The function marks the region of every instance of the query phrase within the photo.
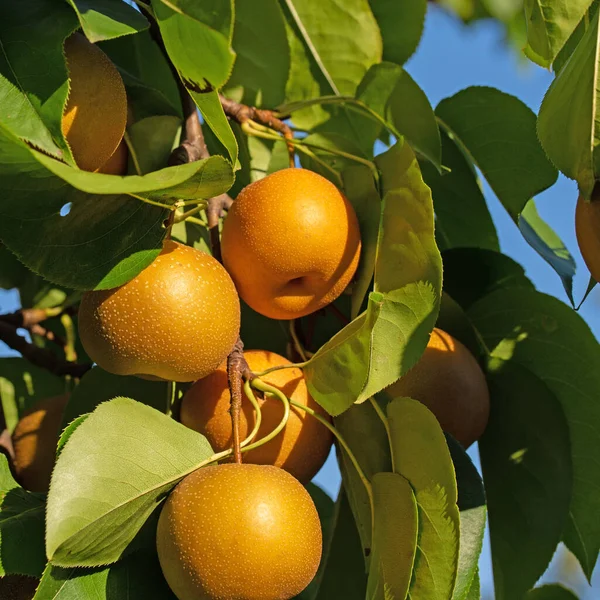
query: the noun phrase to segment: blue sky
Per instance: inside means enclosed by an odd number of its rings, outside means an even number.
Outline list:
[[[473,26],[466,27],[434,6],[429,12],[422,42],[416,54],[407,65],[407,69],[427,94],[434,107],[441,100],[472,84],[493,86],[518,97],[536,112],[552,79],[552,74],[520,58],[517,52],[504,44],[502,29],[493,22],[481,22]],[[527,244],[514,224],[486,185],[486,197],[497,227],[503,251],[522,264],[539,290],[557,297],[566,302],[567,298],[557,275]],[[555,186],[538,197],[537,204],[540,214],[554,228],[573,255],[578,267],[575,288],[576,299],[580,299],[586,289],[589,275],[577,247],[574,228],[574,214],[577,191],[574,182],[561,177]],[[314,481],[334,497],[341,482],[333,454]],[[599,291],[595,290],[581,309],[581,314],[598,337],[600,333]],[[600,588],[600,577],[594,591],[587,589],[580,573],[576,570],[568,576],[568,583],[581,594],[579,598],[588,600],[597,595]],[[489,552],[486,548],[482,557],[482,590],[485,600],[493,598]],[[18,308],[16,293],[0,291],[0,312],[6,312]],[[556,580],[557,568],[556,564],[549,572],[549,580]],[[7,355],[7,349],[0,342],[0,354]],[[476,461],[476,449],[472,453]]]

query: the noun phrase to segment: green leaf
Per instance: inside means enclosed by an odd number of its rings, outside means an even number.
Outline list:
[[[486,499],[482,480],[475,466],[462,446],[446,433],[446,438],[452,459],[456,475],[458,491],[458,499],[457,503],[460,511],[460,539],[457,578],[452,600],[469,600],[472,588],[476,586],[478,591],[478,563],[482,548],[486,519]]]
[[[495,588],[498,600],[521,598],[545,571],[560,541],[568,517],[572,485],[571,450],[568,427],[561,405],[554,394],[541,379],[515,362],[492,358],[488,365],[487,374],[491,400],[491,415],[486,431],[479,443],[482,468],[487,491]]]
[[[136,122],[128,129],[130,156],[134,168],[132,172],[141,176],[164,168],[174,147],[178,146],[179,136],[181,129],[181,119],[174,116],[163,115],[148,117]]]
[[[169,492],[179,481],[213,454],[205,438],[150,407],[126,398],[118,398],[102,404],[74,431],[58,458],[52,477],[47,507],[46,554],[55,566],[99,566],[117,562],[148,518]]]
[[[198,93],[208,92],[221,88],[230,76],[236,54],[230,47],[233,31],[233,5],[232,1],[220,2],[215,0],[199,3],[194,0],[152,0],[155,15],[169,56],[188,88]],[[198,60],[198,48],[211,49],[203,53],[202,60]]]
[[[254,0],[250,2],[240,2],[236,4],[233,40],[233,48],[237,55],[232,74],[226,86],[227,95],[247,105],[256,106],[275,107],[284,100],[286,85],[290,68],[290,54],[283,14],[277,0]]]
[[[164,381],[152,381],[133,376],[121,376],[110,373],[99,367],[95,366],[83,376],[79,383],[72,392],[63,417],[63,427],[81,415],[92,412],[102,403],[117,397],[124,397],[132,399],[164,412],[167,402],[168,384]]]
[[[48,564],[33,600],[79,600],[87,599],[110,600],[115,599],[176,600],[175,596],[168,586],[163,576],[156,554],[144,551],[135,553],[110,566],[92,569],[62,568]]]
[[[7,428],[12,431],[23,412],[34,405],[37,401],[50,397],[60,395],[65,392],[65,381],[46,370],[31,364],[28,360],[18,357],[3,357],[0,361],[0,399]]]
[[[45,563],[44,546],[44,501],[43,495],[29,492],[20,487],[12,477],[7,459],[4,455],[0,455],[0,576],[8,574],[19,574],[39,577],[43,571]]]
[[[342,176],[346,195],[354,208],[358,218],[362,244],[360,261],[358,267],[352,293],[351,315],[354,319],[359,313],[369,289],[374,273],[381,208],[381,201],[372,172],[368,167],[362,165],[349,167],[343,171]]]
[[[215,91],[210,91],[199,93],[192,89],[187,88],[199,109],[203,117],[204,121],[211,129],[216,139],[221,144],[222,148],[218,153],[229,158],[232,164],[235,164],[237,160],[238,150],[237,142],[228,120],[224,112],[219,98],[219,94]]]
[[[133,34],[148,28],[149,24],[146,18],[138,11],[121,0],[67,0],[76,13],[84,33],[91,42],[96,42]]]
[[[366,579],[360,541],[352,513],[346,495],[342,488],[336,503],[331,535],[328,545],[324,550],[323,567],[318,584],[318,589],[315,595],[308,597],[312,600],[328,600],[332,598],[339,597],[345,600],[364,600],[366,588]],[[301,594],[300,598],[304,599],[305,595]]]
[[[369,401],[360,405],[355,405],[334,419],[334,424],[349,446],[356,458],[367,479],[371,480],[376,473],[391,471],[390,445],[386,431],[382,422]],[[339,452],[338,457],[343,480],[343,486],[353,513],[363,550],[365,561],[368,565],[372,547],[372,515],[370,501],[364,486],[357,472],[348,456],[345,452]]]
[[[533,61],[543,67],[548,68],[554,60],[591,5],[592,0],[525,0],[525,14],[527,25],[527,45],[524,49],[525,54]]]
[[[68,93],[68,77],[62,47],[63,40],[78,27],[77,18],[66,3],[43,0],[30,0],[18,4],[4,3],[0,7],[0,42],[3,51],[0,55],[0,124],[7,128],[13,133],[51,155],[69,160],[71,155],[61,131],[61,120]]]
[[[540,108],[537,126],[538,136],[545,151],[556,167],[568,177],[577,181],[582,195],[589,200],[594,185],[600,159],[596,149],[600,141],[600,133],[596,126],[598,115],[596,107],[596,90],[598,85],[597,66],[597,58],[600,14],[597,10],[584,35],[568,61],[554,80],[548,90]]]
[[[352,95],[370,66],[382,60],[382,42],[380,32],[367,0],[347,0],[342,3],[332,0],[279,0],[286,18],[291,60],[291,67],[286,89],[286,102],[303,100],[331,93],[338,95]],[[294,122],[301,127],[310,128],[329,119],[329,114],[320,108],[316,107],[294,115]],[[335,22],[335,28],[330,27]]]
[[[464,600],[481,600],[480,579],[479,570],[477,569],[472,583],[467,596]]]
[[[411,283],[418,282],[430,287],[438,301],[441,294],[442,267],[440,255],[435,242],[433,206],[429,188],[424,184],[417,160],[408,144],[398,143],[375,159],[381,175],[383,202],[375,267],[374,290],[380,292],[394,292]],[[437,303],[430,309],[437,314]],[[398,269],[398,264],[402,264],[402,269]]]
[[[549,584],[551,585],[546,585],[530,590],[524,599],[528,600],[578,600],[578,597],[573,592],[559,584]]]
[[[550,226],[542,219],[537,210],[534,200],[532,198],[526,205],[518,220],[518,226],[524,238],[555,271],[560,277],[571,304],[574,305],[572,289],[576,268],[576,262],[560,238]]]
[[[123,284],[151,263],[160,251],[165,233],[163,222],[167,215],[167,210],[146,203],[134,196],[151,197],[160,202],[172,202],[177,198],[207,198],[226,191],[234,178],[230,164],[219,156],[163,170],[144,176],[121,177],[80,171],[46,156],[17,141],[0,128],[0,173],[6,193],[0,200],[0,238],[29,268],[52,282],[76,289],[111,288]],[[61,217],[61,208],[71,206],[69,214]]]
[[[417,547],[409,596],[413,600],[429,600],[433,598],[450,598],[454,589],[458,566],[460,521],[457,503],[457,486],[453,465],[444,435],[435,417],[423,404],[409,398],[396,398],[387,405],[394,470],[408,480],[414,491],[417,505],[419,525]]]
[[[499,289],[506,288],[518,288],[535,289],[530,280],[526,277],[524,268],[518,263],[502,253],[483,249],[455,248],[443,253],[445,291],[465,309],[483,297]]]
[[[0,288],[8,290],[20,287],[29,279],[30,272],[17,258],[13,253],[0,242]]]
[[[348,325],[321,348],[304,369],[310,393],[331,415],[338,415],[355,402],[361,402],[390,385],[406,372],[421,356],[438,313],[441,293],[441,259],[434,240],[432,203],[429,190],[423,183],[416,159],[409,146],[400,142],[376,159],[381,172],[382,190],[384,195],[375,266],[375,291],[369,295],[367,310]]]
[[[557,180],[557,172],[547,158],[537,138],[535,114],[517,98],[489,87],[470,87],[442,101],[435,110],[442,126],[456,142],[461,145],[479,168],[510,216],[516,221],[530,198],[551,186]]]
[[[410,2],[398,2],[394,0],[369,0],[369,4],[378,23],[383,41],[383,60],[393,62],[399,65],[403,64],[411,57],[418,47],[423,32],[427,5],[427,0],[414,0]]]
[[[142,31],[136,34],[122,37],[99,44],[102,49],[118,67],[126,88],[128,104],[128,109],[134,121],[140,120],[146,117],[160,115],[182,116],[181,100],[176,80],[163,53],[147,31]]]
[[[431,188],[436,218],[436,238],[441,251],[456,247],[476,247],[499,251],[499,243],[494,223],[492,219],[476,173],[471,164],[455,141],[443,130],[441,134],[442,146],[442,163],[445,169],[441,174],[432,164],[422,161],[421,166],[424,181]]]
[[[411,486],[405,478],[395,473],[377,473],[372,480],[374,512],[373,549],[366,596],[369,600],[386,600],[390,598],[406,598],[409,591],[417,547],[418,520],[416,499]]]
[[[488,347],[496,358],[512,361],[525,368],[543,382],[560,402],[569,426],[573,467],[573,490],[570,509],[570,517],[563,535],[564,540],[577,557],[587,575],[591,576],[600,547],[600,525],[596,517],[600,508],[600,497],[594,492],[600,484],[600,465],[597,460],[597,448],[600,443],[600,407],[595,399],[600,393],[600,373],[595,365],[600,364],[600,346],[581,317],[558,300],[532,290],[516,288],[495,291],[470,307],[468,314]]]

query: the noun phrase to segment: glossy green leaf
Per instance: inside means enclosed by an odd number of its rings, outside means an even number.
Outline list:
[[[52,477],[47,507],[46,554],[53,564],[59,566],[99,566],[117,562],[148,518],[169,492],[183,477],[212,455],[212,450],[205,438],[156,410],[130,399],[118,398],[102,404],[75,430],[59,456]]]
[[[518,263],[502,253],[483,249],[455,248],[443,253],[445,284],[445,291],[466,310],[475,302],[493,291],[504,288],[524,288],[533,290],[534,286],[526,276],[524,268]]]
[[[121,560],[116,564],[93,569],[65,568],[48,565],[45,571],[33,600],[79,600],[88,599],[109,600],[116,599],[176,600],[175,596],[168,586],[162,574],[156,554],[144,551],[135,553]]]
[[[86,373],[72,392],[63,417],[63,427],[81,415],[92,412],[102,403],[117,397],[127,397],[164,412],[166,408],[168,383],[164,381],[152,381],[133,376],[125,376],[115,375],[106,371],[100,367],[96,366]]]
[[[545,571],[561,538],[569,512],[572,484],[571,451],[568,427],[560,402],[541,379],[517,363],[493,358],[488,365],[487,376],[491,399],[491,415],[486,431],[479,443],[482,468],[487,492],[495,589],[498,600],[521,598],[535,583]],[[519,552],[513,550],[518,546]]]
[[[543,67],[548,68],[577,26],[592,3],[592,0],[525,0],[525,15],[527,23],[527,39],[528,43],[524,50],[525,54],[533,61]]]
[[[399,65],[403,64],[411,57],[418,47],[424,27],[425,17],[427,10],[427,0],[414,0],[410,2],[398,2],[394,0],[369,0],[369,4],[378,23],[383,41],[383,60],[393,62]]]
[[[395,292],[398,299],[403,286],[417,282],[430,287],[438,302],[441,294],[442,276],[441,258],[435,242],[433,206],[430,189],[424,184],[418,163],[413,152],[407,144],[399,142],[389,150],[377,157],[376,162],[381,174],[383,202],[375,267],[374,290],[381,292]],[[430,308],[435,314],[438,309],[437,302]]]
[[[68,93],[68,79],[62,47],[63,40],[79,26],[76,16],[67,4],[50,0],[28,0],[27,2],[3,3],[0,7],[0,42],[3,50],[0,54],[0,124],[17,136],[33,144],[50,155],[70,160],[71,154],[61,132],[61,120]]]
[[[20,487],[12,477],[7,459],[4,455],[0,455],[0,576],[13,573],[39,577],[43,571],[45,563],[44,546],[44,500],[43,495],[29,492]]]
[[[219,2],[215,0],[199,3],[194,0],[152,0],[152,6],[169,56],[188,88],[198,93],[210,92],[223,86],[231,74],[235,55],[230,47],[233,31],[233,7],[231,1]],[[198,60],[198,48],[205,48],[211,50],[203,53],[202,60]]]
[[[421,166],[424,181],[431,188],[436,218],[436,239],[441,251],[456,247],[476,247],[499,251],[499,242],[495,226],[490,214],[478,177],[471,164],[458,145],[446,132],[441,131],[442,147],[442,163],[445,170],[440,173],[432,164],[422,161]]]
[[[558,300],[532,290],[515,288],[495,291],[470,307],[468,314],[488,347],[496,358],[512,361],[525,368],[542,381],[561,404],[569,426],[573,467],[573,489],[568,522],[563,534],[564,540],[577,557],[586,573],[590,576],[600,548],[600,525],[596,517],[600,508],[600,499],[595,491],[600,484],[600,466],[597,460],[597,448],[600,441],[600,405],[594,400],[600,393],[600,373],[596,367],[600,360],[600,347],[586,324],[580,316]]]
[[[250,2],[236,2],[233,38],[233,48],[237,55],[232,74],[226,86],[227,95],[250,106],[264,106],[271,109],[284,101],[286,85],[290,68],[290,56],[284,17],[277,0],[254,0]]]
[[[456,475],[458,492],[458,499],[457,503],[460,511],[460,539],[457,578],[452,600],[470,600],[471,589],[478,586],[478,563],[482,548],[486,519],[486,498],[482,480],[475,466],[462,446],[450,436],[446,434],[446,440],[448,444]]]
[[[335,597],[340,597],[346,600],[364,600],[365,596],[367,578],[365,573],[360,541],[352,513],[345,493],[341,491],[336,503],[332,535],[324,552],[326,552],[324,568],[318,582],[318,592],[310,598],[317,600],[328,600]]]
[[[0,361],[0,399],[7,428],[12,431],[22,413],[43,398],[59,395],[65,392],[65,381],[46,370],[31,364],[28,360],[18,357],[3,357]]]
[[[479,168],[498,198],[512,218],[516,220],[530,198],[551,186],[556,180],[558,174],[544,153],[537,138],[535,114],[525,104],[515,97],[489,87],[470,87],[440,102],[436,109],[436,114],[442,126],[468,154]]]
[[[76,13],[84,33],[90,41],[96,42],[132,34],[147,29],[149,25],[148,21],[140,12],[121,0],[67,0]]]
[[[417,547],[410,590],[411,600],[428,600],[432,598],[451,598],[456,579],[459,553],[460,520],[457,503],[458,493],[453,465],[444,435],[434,415],[423,404],[409,398],[397,398],[388,403],[387,410],[395,472],[406,478],[414,490],[416,499],[419,525]]]
[[[370,168],[361,166],[351,166],[342,173],[345,193],[354,208],[358,218],[362,244],[360,260],[355,278],[352,294],[351,317],[355,318],[359,313],[373,278],[375,264],[381,207],[381,200]]]
[[[162,224],[167,215],[167,210],[146,203],[136,196],[150,197],[160,202],[171,203],[177,198],[206,198],[227,191],[233,179],[232,167],[221,156],[162,170],[145,176],[120,177],[80,171],[44,155],[19,142],[0,128],[0,173],[6,193],[0,200],[0,238],[31,269],[53,282],[77,289],[112,288],[126,282],[151,263],[159,253],[165,233]],[[67,215],[61,216],[62,207],[71,207]]]
[[[574,302],[572,290],[576,267],[575,261],[571,254],[555,231],[542,219],[537,210],[534,200],[532,198],[526,205],[518,220],[518,226],[524,238],[555,271],[560,277],[568,297],[574,306]]]
[[[537,126],[539,138],[545,151],[556,167],[568,177],[577,181],[582,195],[589,199],[595,182],[599,159],[596,149],[600,141],[600,133],[596,126],[598,115],[596,105],[597,73],[598,69],[597,58],[600,14],[598,10],[591,20],[586,32],[568,62],[560,72],[550,86],[540,108]]]
[[[366,476],[370,481],[376,473],[391,471],[391,460],[388,436],[381,420],[370,402],[353,406],[334,419],[335,426],[346,441]],[[370,502],[365,488],[346,452],[339,452],[338,457],[343,480],[343,486],[353,513],[363,550],[363,557],[368,565],[372,549],[372,515]]]
[[[377,473],[372,480],[374,512],[373,547],[366,597],[369,600],[386,600],[390,598],[406,598],[409,591],[417,547],[417,536],[419,528],[415,495],[411,486],[405,478],[395,473]]]
[[[144,175],[162,169],[167,165],[169,157],[173,149],[178,146],[182,123],[180,118],[173,116],[164,115],[145,118],[133,124],[128,130],[128,135],[130,158],[130,172],[139,175]]]
[[[529,591],[525,598],[527,600],[578,600],[578,597],[573,592],[559,584],[550,584],[548,585],[544,585]]]
[[[181,99],[176,80],[162,52],[147,30],[133,35],[129,35],[108,41],[99,44],[119,69],[126,88],[128,104],[128,113],[133,121],[137,121],[146,117],[162,115],[182,116]]]

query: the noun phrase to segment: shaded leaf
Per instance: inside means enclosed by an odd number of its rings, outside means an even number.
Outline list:
[[[495,291],[470,307],[469,316],[495,358],[513,362],[525,368],[540,380],[560,402],[569,426],[573,467],[573,488],[568,522],[563,534],[564,540],[577,557],[586,573],[590,576],[600,548],[600,525],[596,519],[600,506],[600,499],[595,491],[600,484],[600,466],[596,458],[596,450],[600,441],[600,406],[595,400],[600,393],[600,373],[595,365],[600,364],[600,347],[586,324],[580,316],[558,300],[532,290],[515,288]],[[490,496],[490,519],[492,514]]]
[[[130,156],[133,167],[132,173],[142,175],[165,168],[171,152],[178,144],[181,127],[181,118],[164,115],[148,117],[136,122],[128,129]]]
[[[44,495],[29,492],[20,487],[12,477],[7,459],[4,455],[0,455],[0,576],[7,574],[20,574],[39,577],[43,571],[45,563],[44,544]]]
[[[525,15],[527,23],[527,45],[524,49],[525,54],[533,61],[543,67],[549,67],[579,23],[591,4],[593,0],[525,0]]]
[[[213,453],[205,438],[152,408],[126,398],[118,398],[102,404],[74,431],[58,458],[52,477],[47,507],[46,551],[48,557],[56,566],[97,566],[109,564],[119,560],[147,519],[175,485]]]
[[[578,600],[578,597],[573,592],[559,584],[549,584],[551,585],[546,585],[530,590],[526,596],[526,600]]]
[[[0,40],[3,50],[0,54],[0,123],[18,137],[26,140],[51,155],[71,160],[71,153],[62,135],[61,124],[63,110],[68,94],[68,79],[62,45],[65,38],[78,27],[77,17],[66,3],[49,0],[29,0],[25,2],[0,4]]]
[[[429,600],[433,598],[451,598],[454,587],[458,568],[460,518],[457,503],[457,486],[453,465],[444,435],[434,415],[420,402],[407,398],[397,398],[388,403],[387,410],[395,472],[406,478],[414,490],[416,499],[419,525],[417,545],[409,597],[413,600]]]
[[[491,399],[491,411],[488,426],[479,444],[482,468],[487,491],[495,588],[498,600],[520,598],[530,589],[545,571],[561,538],[567,519],[570,505],[572,480],[571,455],[568,426],[559,401],[543,381],[517,363],[493,359],[489,362],[487,373]]]
[[[131,34],[147,29],[150,25],[145,17],[131,6],[121,0],[67,0],[76,13],[84,33],[91,42],[101,41]]]
[[[538,118],[537,129],[542,146],[556,167],[568,177],[577,181],[582,195],[589,200],[595,181],[599,159],[596,151],[600,138],[596,123],[598,117],[596,103],[596,90],[598,85],[597,68],[597,57],[600,13],[596,11],[583,37],[574,51],[570,59],[551,84],[541,105]]]
[[[374,514],[373,547],[366,597],[370,600],[385,600],[389,598],[406,598],[409,590],[417,546],[418,521],[415,494],[406,479],[396,473],[377,473],[372,480]]]
[[[502,204],[512,218],[516,220],[530,198],[551,186],[557,180],[557,172],[547,158],[537,138],[535,114],[525,104],[515,97],[488,87],[470,87],[440,102],[435,111],[442,126],[456,142],[461,145],[479,168]]]
[[[22,286],[28,279],[30,275],[30,271],[21,263],[13,253],[0,242],[0,288],[8,290]]]
[[[436,218],[436,239],[441,251],[456,247],[476,247],[499,251],[499,242],[494,223],[491,216],[476,173],[471,164],[455,141],[445,131],[441,131],[442,147],[442,164],[446,170],[441,173],[424,160],[421,165],[424,182],[431,188]]]
[[[271,108],[284,101],[286,85],[290,68],[289,48],[283,15],[277,0],[254,0],[250,2],[236,2],[233,47],[237,55],[233,70],[225,88],[228,95],[247,105]]]
[[[568,297],[574,306],[574,302],[572,290],[576,267],[576,262],[560,238],[550,226],[540,217],[533,198],[526,205],[518,220],[518,226],[524,238],[555,271],[560,277]]]

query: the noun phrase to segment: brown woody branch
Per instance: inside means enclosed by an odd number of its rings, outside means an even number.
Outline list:
[[[43,309],[32,308],[30,309],[22,309],[12,313],[0,315],[0,321],[9,324],[16,328],[23,328],[28,330],[31,334],[40,336],[64,348],[66,341],[60,336],[42,326],[41,323],[52,316],[58,316],[56,312]]]

